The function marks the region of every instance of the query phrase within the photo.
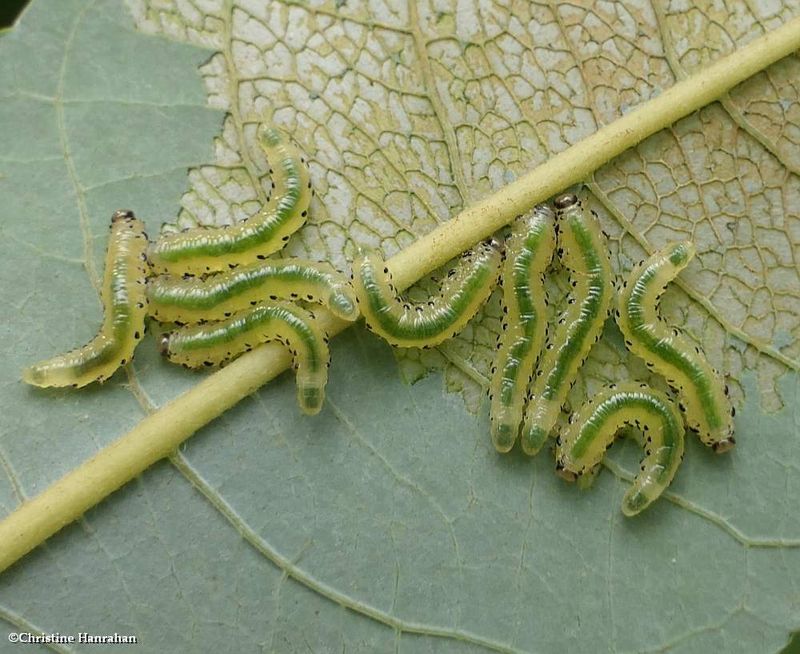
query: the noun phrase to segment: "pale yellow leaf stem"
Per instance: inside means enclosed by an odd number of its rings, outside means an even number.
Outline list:
[[[477,204],[467,209],[388,261],[398,287],[403,289],[503,226],[530,207],[579,182],[614,157],[658,131],[710,103],[747,78],[800,48],[800,18],[796,18],[681,82],[551,159]],[[286,369],[291,361],[282,347],[272,343],[246,354],[141,421],[136,427],[9,515],[0,525],[0,572],[161,458],[168,456],[189,436]],[[349,325],[325,313],[322,317],[330,334],[337,333]]]

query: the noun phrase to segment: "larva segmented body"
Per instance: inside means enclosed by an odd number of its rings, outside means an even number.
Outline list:
[[[619,294],[615,316],[630,351],[644,360],[647,365],[666,378],[668,383],[679,392],[682,411],[690,428],[697,431],[702,442],[719,453],[732,448],[735,443],[733,435],[733,409],[727,396],[724,382],[698,349],[676,329],[669,327],[659,316],[657,307],[660,297],[667,286],[689,262],[695,253],[694,244],[686,241],[670,244],[635,267],[628,276]]]
[[[149,248],[149,258],[155,271],[159,273],[166,272],[174,275],[210,273],[256,262],[281,249],[292,234],[305,223],[312,191],[307,169],[301,156],[281,131],[261,125],[258,131],[258,139],[273,167],[273,192],[267,204],[255,215],[235,225],[224,227],[200,227],[177,233],[164,235]]]
[[[507,452],[512,448],[517,438],[523,416],[525,400],[536,360],[542,348],[547,328],[547,321],[544,274],[551,261],[555,243],[553,210],[544,205],[540,205],[514,222],[511,235],[506,242],[506,257],[503,267],[503,330],[499,339],[497,357],[492,371],[490,415],[491,434],[494,447],[501,452]]]
[[[606,387],[585,404],[571,420],[568,428],[558,441],[556,453],[558,473],[570,482],[585,474],[591,474],[600,464],[605,452],[613,443],[619,429],[626,425],[637,426],[636,438],[645,451],[640,470],[623,499],[622,511],[627,516],[635,516],[656,500],[671,482],[682,460],[684,449],[684,430],[682,418],[672,402],[662,393],[636,383],[626,383],[616,387]]]
[[[311,415],[318,413],[324,401],[324,388],[327,382],[327,370],[330,358],[326,335],[318,325],[312,313],[288,302],[276,302],[257,306],[226,320],[208,324],[183,327],[162,336],[161,351],[169,360],[190,367],[197,367],[221,365],[260,344],[270,341],[278,341],[290,348],[297,373],[298,401],[302,410]]]
[[[143,225],[130,211],[117,211],[112,216],[110,237],[106,255],[101,298],[104,310],[104,319],[98,334],[83,347],[35,364],[23,370],[22,379],[29,384],[41,387],[82,387],[92,382],[106,380],[121,366],[131,360],[135,348],[144,332],[146,309],[145,281],[148,270],[145,254],[148,240]]]
[[[569,271],[573,289],[568,308],[560,317],[552,338],[548,336],[546,350],[540,358],[533,384],[531,400],[526,411],[522,437],[522,448],[528,454],[536,454],[546,441],[557,420],[563,404],[580,368],[594,343],[598,340],[609,311],[613,290],[611,268],[604,238],[594,216],[574,194],[565,194],[556,199],[557,251],[562,263]]]
[[[204,279],[161,276],[149,280],[147,289],[151,314],[160,322],[193,323],[203,321],[221,320],[261,302],[282,299],[296,299],[322,303],[340,318],[350,321],[357,319],[358,309],[355,294],[347,279],[328,264],[294,259],[261,262],[210,276]]]
[[[392,282],[391,275],[382,258],[376,252],[363,255],[353,263],[354,285],[361,312],[369,328],[393,345],[399,347],[430,347],[449,339],[462,330],[489,296],[498,280],[503,255],[500,244],[492,240],[480,244],[466,254],[444,282],[440,294],[427,303],[415,304],[400,298]]]

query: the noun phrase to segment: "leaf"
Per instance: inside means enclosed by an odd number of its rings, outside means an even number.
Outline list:
[[[288,375],[255,394],[194,438],[168,462],[158,464],[0,577],[0,611],[7,630],[137,634],[141,651],[228,651],[232,641],[265,651],[478,652],[778,651],[800,624],[800,528],[796,519],[800,469],[798,242],[798,60],[784,60],[723,99],[606,165],[586,183],[604,222],[618,272],[673,237],[693,236],[701,256],[665,300],[666,314],[696,338],[736,385],[738,447],[732,456],[714,457],[693,442],[668,497],[637,520],[624,520],[618,506],[638,453],[621,445],[596,485],[583,495],[555,478],[549,457],[497,456],[489,441],[483,385],[498,319],[496,303],[461,336],[425,359],[401,361],[406,374],[419,378],[433,365],[478,413],[474,415],[433,376],[406,386],[389,348],[356,327],[335,341],[328,407],[313,420],[299,415]],[[310,222],[288,250],[346,266],[357,244],[392,254],[459,210],[730,49],[787,19],[796,8],[753,2],[724,11],[714,4],[520,4],[512,10],[479,3],[333,3],[131,0],[126,4],[86,0],[38,1],[0,42],[0,179],[5,361],[2,373],[3,430],[0,434],[0,501],[6,514],[199,378],[160,362],[151,339],[141,347],[133,367],[102,387],[79,393],[36,391],[17,380],[22,365],[88,340],[100,319],[96,292],[110,213],[116,208],[133,207],[155,236],[161,221],[225,223],[253,213],[266,196],[266,166],[251,137],[264,116],[287,128],[309,156],[317,195]],[[610,327],[571,397],[575,405],[604,379],[645,375]]]

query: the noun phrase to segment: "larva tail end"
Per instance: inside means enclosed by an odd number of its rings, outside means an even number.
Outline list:
[[[24,382],[30,385],[42,388],[47,387],[45,371],[37,364],[24,368],[22,371],[21,377]]]
[[[525,430],[522,440],[522,448],[524,452],[530,456],[536,455],[541,449],[547,440],[549,433],[541,427],[535,426],[533,428]]]
[[[696,254],[696,249],[692,241],[681,241],[673,244],[670,249],[669,259],[673,265],[679,268],[685,267],[688,263]]]
[[[517,431],[506,423],[497,423],[492,425],[491,432],[492,441],[496,450],[501,453],[507,453],[512,449],[517,437]]]
[[[624,497],[622,505],[622,512],[627,517],[632,517],[637,515],[649,506],[657,497],[649,497],[640,491],[633,492],[629,491]]]
[[[352,322],[358,319],[359,315],[359,311],[355,297],[351,298],[345,293],[338,292],[331,295],[328,302],[330,310],[338,317],[344,320]]]
[[[277,147],[286,140],[285,139],[284,135],[280,130],[262,123],[258,129],[258,138],[263,148],[268,149],[273,149]]]
[[[324,403],[324,388],[317,386],[308,386],[302,385],[298,387],[298,402],[302,411],[308,415],[315,415],[319,413]]]

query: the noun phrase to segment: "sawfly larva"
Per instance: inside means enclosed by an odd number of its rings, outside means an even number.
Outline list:
[[[629,350],[644,360],[649,367],[665,377],[670,386],[678,390],[680,401],[679,405],[689,427],[696,430],[702,442],[717,452],[727,451],[734,446],[733,427],[734,410],[729,400],[724,382],[702,354],[680,331],[667,325],[658,314],[658,302],[667,285],[685,268],[695,253],[694,245],[688,241],[671,243],[636,266],[627,277],[619,294],[615,316]]]
[[[605,452],[614,442],[617,432],[625,425],[636,427],[635,436],[645,452],[639,472],[635,477],[631,487],[624,495],[622,510],[626,516],[635,516],[658,498],[671,482],[683,458],[684,446],[684,428],[682,418],[672,402],[662,393],[636,383],[626,383],[616,387],[612,386],[604,388],[571,417],[569,426],[558,440],[556,452],[556,469],[559,475],[572,482],[580,476],[593,473],[599,467]]]
[[[132,211],[116,211],[112,217],[109,244],[107,248],[101,296],[105,316],[99,333],[83,347],[35,364],[23,370],[22,377],[26,383],[40,387],[82,387],[94,381],[102,382],[107,379],[120,367],[132,359],[135,348],[144,333],[146,308],[145,282],[148,270],[145,254],[148,242],[143,223],[136,219]]]
[[[210,273],[256,262],[283,248],[291,235],[305,223],[312,190],[305,161],[279,130],[261,125],[258,131],[258,139],[269,160],[273,174],[273,191],[267,204],[255,215],[237,224],[223,227],[199,227],[182,232],[164,235],[149,248],[149,259],[156,273],[166,272],[174,275]]]
[[[361,312],[369,328],[394,346],[423,348],[439,344],[460,332],[488,298],[498,280],[503,255],[501,245],[495,239],[483,242],[463,255],[461,260],[444,281],[439,295],[424,303],[412,303],[399,296],[392,282],[391,274],[380,255],[374,252],[360,256],[353,264],[355,290]]]
[[[605,241],[593,212],[585,208],[580,200],[573,194],[563,194],[555,200],[556,212],[557,252],[562,264],[569,270],[572,292],[568,307],[559,318],[552,338],[548,336],[546,348],[539,360],[522,433],[522,447],[526,453],[532,455],[538,452],[546,441],[558,418],[563,404],[580,368],[594,343],[598,340],[609,311],[613,290],[611,269]]]
[[[324,401],[324,390],[330,358],[326,335],[318,325],[312,313],[300,307],[287,302],[275,302],[268,304],[262,304],[238,314],[229,319],[208,324],[183,327],[162,335],[160,346],[161,353],[172,361],[188,367],[209,367],[223,364],[246,351],[268,341],[277,341],[285,345],[291,352],[297,377],[298,401],[302,410],[309,415],[318,413]]]
[[[355,294],[348,281],[329,264],[293,259],[260,262],[203,278],[178,278],[162,275],[149,280],[147,289],[151,315],[161,322],[191,323],[224,319],[261,302],[288,299],[323,303],[339,318],[350,321],[357,319],[358,309]]]
[[[509,452],[517,438],[524,411],[524,405],[536,360],[542,348],[547,329],[547,317],[544,278],[545,271],[551,261],[555,243],[553,211],[545,205],[539,205],[526,214],[517,218],[512,227],[512,234],[506,242],[506,257],[502,271],[503,294],[503,330],[499,336],[497,357],[492,372],[490,391],[490,419],[492,442],[499,452]]]

